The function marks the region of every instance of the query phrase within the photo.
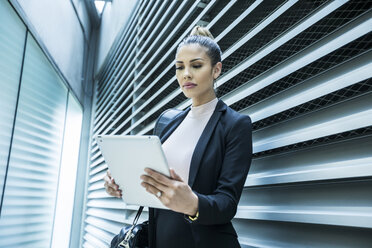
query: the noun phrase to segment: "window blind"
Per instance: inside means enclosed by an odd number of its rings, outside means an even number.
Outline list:
[[[24,50],[26,33],[26,28],[22,22],[17,17],[10,7],[5,1],[1,1],[0,4],[0,76],[0,102],[1,106],[0,111],[0,201],[2,198],[6,171],[9,155],[9,151],[13,127],[14,118],[17,102],[17,98]],[[1,208],[2,200],[0,203],[0,210]]]
[[[58,75],[54,72],[49,63],[32,37],[28,35],[17,113],[11,150],[7,178],[1,215],[1,237],[0,246],[13,247],[19,246],[32,247],[50,247],[53,224],[57,187],[66,109],[67,89],[59,81]]]

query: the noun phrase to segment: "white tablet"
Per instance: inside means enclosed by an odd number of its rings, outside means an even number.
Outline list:
[[[141,181],[140,176],[145,174],[144,169],[147,167],[159,172],[169,177],[170,177],[170,174],[165,155],[162,149],[160,139],[156,136],[132,136],[110,135],[98,135],[96,139],[99,147],[111,173],[111,174],[122,191],[122,198],[126,204],[130,204],[155,208],[167,209],[156,196],[147,192],[145,188],[141,186]]]

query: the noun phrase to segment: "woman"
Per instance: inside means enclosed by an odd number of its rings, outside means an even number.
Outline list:
[[[252,152],[251,132],[251,121],[249,117],[240,114],[231,109],[222,101],[217,99],[214,89],[214,81],[220,75],[222,67],[220,47],[211,39],[211,34],[207,29],[197,26],[187,38],[178,46],[175,63],[177,80],[185,96],[192,99],[192,106],[175,117],[165,128],[160,136],[164,152],[170,166],[171,179],[147,168],[141,177],[142,181],[141,185],[149,192],[157,196],[162,203],[171,210],[155,209],[149,209],[149,239],[150,247],[165,248],[222,247],[227,248],[240,247],[236,233],[231,222],[236,212],[238,204],[250,165]],[[121,197],[121,192],[108,171],[105,180],[106,191],[112,196]]]

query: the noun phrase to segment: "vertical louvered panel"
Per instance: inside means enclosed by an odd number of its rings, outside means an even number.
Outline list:
[[[9,155],[9,151],[13,126],[15,111],[17,103],[17,98],[19,89],[19,85],[25,42],[26,32],[26,28],[16,15],[12,10],[8,3],[1,1],[0,4],[0,90],[0,161],[0,201],[2,198],[6,171]]]
[[[211,30],[223,52],[223,73],[217,81],[219,97],[234,109],[251,117],[253,122],[253,136],[254,156],[237,213],[233,221],[239,235],[239,241],[243,247],[369,247],[372,242],[372,199],[370,195],[372,188],[372,100],[372,35],[372,13],[370,1],[323,0],[307,1],[218,0],[214,1],[141,1],[129,27],[119,34],[121,38],[97,77],[94,126],[92,135],[101,134],[151,134],[155,121],[161,112],[172,107],[183,109],[190,105],[190,101],[184,97],[176,82],[173,61],[177,45],[196,24],[203,24]],[[102,180],[107,167],[94,141],[91,147],[91,159],[87,199],[87,215],[85,221],[85,247],[104,247],[123,224],[129,224],[136,208],[111,197],[105,193]]]
[[[1,211],[0,230],[0,247],[49,247],[52,233],[60,162],[66,110],[67,90],[31,35],[28,34],[18,105],[11,150],[3,203]]]

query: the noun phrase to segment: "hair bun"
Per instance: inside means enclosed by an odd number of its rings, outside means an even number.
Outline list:
[[[195,26],[192,31],[191,30],[190,36],[203,36],[208,37],[212,39],[214,39],[213,35],[211,33],[206,27],[196,26]]]

